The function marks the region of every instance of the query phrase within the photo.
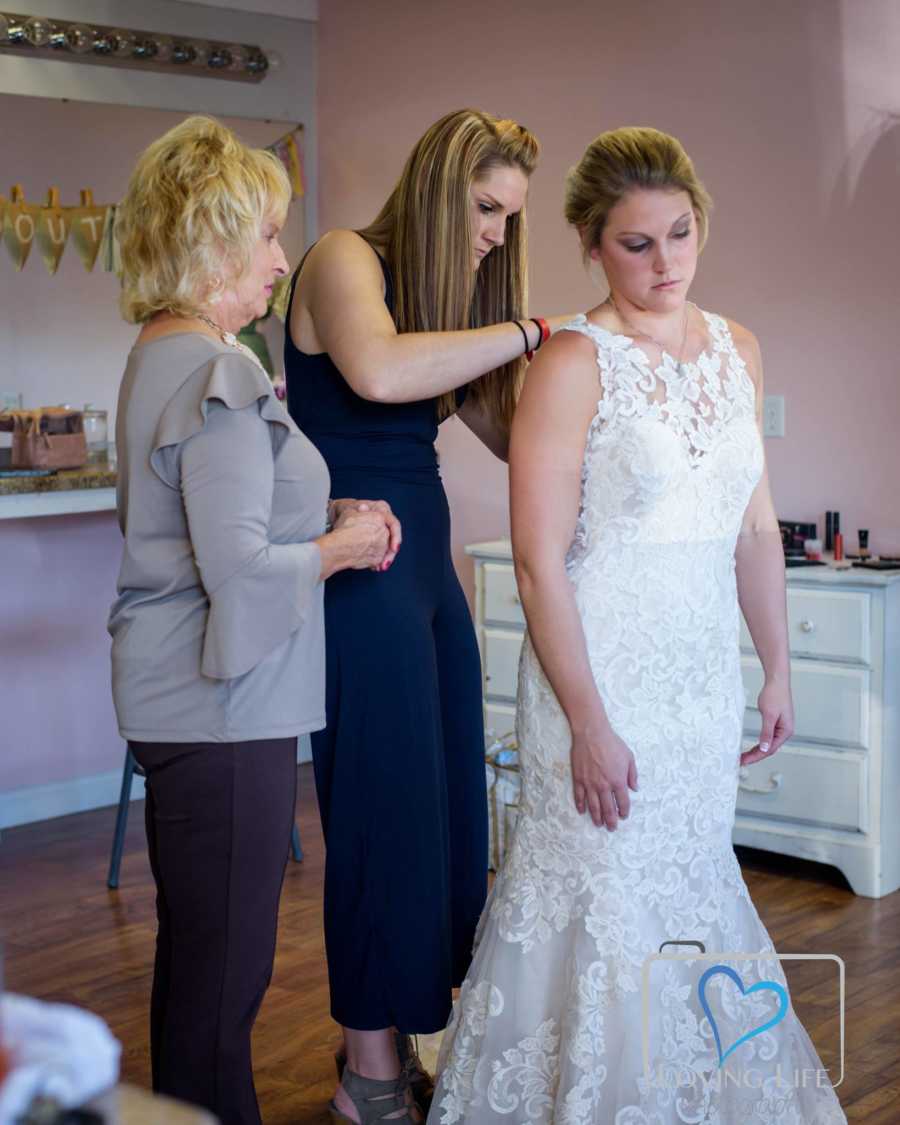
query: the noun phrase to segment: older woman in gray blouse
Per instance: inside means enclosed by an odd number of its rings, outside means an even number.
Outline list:
[[[278,238],[291,194],[287,177],[273,155],[244,147],[230,131],[211,119],[194,116],[159,139],[141,156],[116,219],[122,255],[124,316],[143,325],[124,372],[118,407],[119,518],[125,541],[117,598],[111,613],[113,691],[120,729],[147,775],[146,830],[157,895],[159,925],[151,1010],[153,1089],[208,1107],[226,1124],[259,1122],[250,1057],[250,1031],[271,974],[279,897],[294,815],[297,735],[324,727],[323,579],[344,567],[385,569],[399,548],[400,528],[385,503],[328,499],[329,477],[323,460],[283,409],[257,359],[233,335],[265,311],[274,281],[288,269]]]

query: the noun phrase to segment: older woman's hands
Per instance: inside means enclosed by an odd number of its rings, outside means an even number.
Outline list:
[[[322,555],[321,577],[325,579],[335,572],[345,569],[361,569],[386,570],[396,556],[402,538],[400,524],[386,502],[344,499],[331,502],[331,516],[335,520],[332,531],[316,540]]]
[[[342,498],[330,501],[332,521],[336,529],[340,519],[345,513],[355,511],[374,511],[383,517],[389,533],[389,543],[387,552],[378,570],[386,570],[395,559],[402,541],[402,531],[400,522],[386,501],[380,500],[363,500],[352,498]]]

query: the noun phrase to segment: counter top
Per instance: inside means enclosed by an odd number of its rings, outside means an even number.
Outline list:
[[[117,476],[116,469],[106,462],[93,465],[87,465],[77,469],[57,471],[49,475],[41,476],[0,476],[0,496],[19,495],[30,493],[61,492],[84,489],[96,489],[115,488]]]
[[[116,508],[116,485],[117,475],[114,462],[103,461],[76,469],[59,471],[45,476],[0,476],[0,520],[4,519],[110,510]]]
[[[875,571],[853,567],[848,569],[835,569],[827,565],[819,567],[786,568],[786,578],[788,585],[814,584],[819,585],[835,585],[873,587],[884,587],[900,582],[900,565],[896,571]],[[467,555],[484,559],[495,559],[499,561],[511,561],[512,556],[510,539],[499,539],[486,542],[471,544],[464,548]]]

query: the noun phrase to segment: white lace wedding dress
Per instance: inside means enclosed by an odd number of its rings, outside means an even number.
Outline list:
[[[710,344],[695,362],[678,366],[666,355],[657,369],[635,342],[577,318],[570,326],[596,345],[601,389],[599,407],[588,434],[582,477],[582,506],[567,562],[595,678],[611,722],[635,755],[640,778],[630,817],[612,834],[576,812],[572,794],[569,727],[526,636],[521,659],[517,723],[523,786],[516,834],[480,923],[475,956],[442,1045],[438,1085],[428,1123],[555,1123],[559,1125],[762,1125],[821,1125],[846,1121],[814,1047],[789,1005],[783,973],[746,889],[732,847],[744,701],[740,670],[734,552],[743,514],[764,465],[754,409],[754,388],[723,318],[704,313]],[[644,974],[645,959],[671,941],[700,942],[715,960],[655,960]],[[713,968],[705,992],[698,978]],[[783,1019],[763,1028],[786,1005]],[[690,956],[690,946],[665,951]]]

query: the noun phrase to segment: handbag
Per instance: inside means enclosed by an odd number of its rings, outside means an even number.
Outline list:
[[[87,449],[82,412],[62,407],[44,407],[33,410],[15,410],[0,414],[0,431],[12,432],[11,468],[54,470],[80,468],[87,462]]]

